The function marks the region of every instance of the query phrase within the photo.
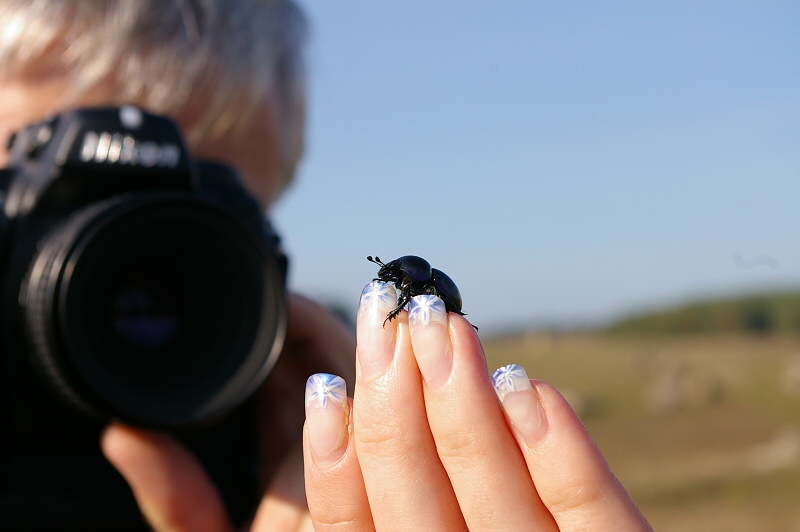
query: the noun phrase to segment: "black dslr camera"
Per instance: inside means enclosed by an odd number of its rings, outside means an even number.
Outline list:
[[[253,394],[277,361],[285,337],[287,310],[285,291],[286,258],[258,203],[244,191],[235,172],[226,166],[191,159],[176,125],[169,119],[126,107],[74,110],[17,132],[10,142],[10,166],[0,171],[0,502],[0,530],[33,529],[126,530],[144,527],[128,487],[99,452],[99,432],[111,420],[172,431],[194,450],[220,488],[232,514],[244,519],[256,500],[257,460]]]

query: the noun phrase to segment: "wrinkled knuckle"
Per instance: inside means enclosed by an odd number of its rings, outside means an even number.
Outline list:
[[[451,430],[444,434],[440,434],[437,439],[437,450],[441,459],[450,462],[464,462],[473,463],[477,460],[481,460],[488,455],[488,451],[486,443],[480,432],[469,426],[456,426]]]
[[[402,452],[408,446],[407,437],[407,430],[399,424],[390,419],[380,422],[373,423],[367,428],[354,430],[356,445],[359,453],[364,452],[368,454],[382,457],[395,455]]]
[[[588,508],[596,507],[602,505],[607,495],[607,487],[605,482],[588,481],[587,479],[576,479],[559,491],[562,495],[558,496],[552,496],[546,501],[546,505],[552,514],[566,514],[583,511]]]
[[[312,520],[315,530],[325,530],[331,532],[336,532],[340,531],[345,532],[364,529],[371,525],[371,519],[368,523],[363,515],[353,515],[358,513],[354,507],[350,512],[346,507],[345,511],[329,515],[316,515],[312,516]]]

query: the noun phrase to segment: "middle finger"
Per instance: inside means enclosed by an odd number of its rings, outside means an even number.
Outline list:
[[[471,325],[463,317],[447,312],[443,301],[434,295],[419,295],[411,299],[408,313],[413,349],[424,383],[423,388],[428,421],[442,462],[449,477],[470,530],[558,530],[552,517],[538,496],[524,459],[508,427],[486,368],[482,347]]]

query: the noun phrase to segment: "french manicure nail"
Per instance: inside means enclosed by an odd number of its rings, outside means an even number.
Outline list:
[[[511,364],[495,370],[492,375],[492,381],[496,392],[501,401],[504,401],[508,394],[517,391],[533,390],[529,378],[524,368],[517,364]]]
[[[409,305],[409,326],[412,344],[419,369],[426,384],[432,390],[437,389],[448,380],[453,368],[452,349],[448,328],[448,321],[446,307],[442,299],[434,295],[422,294],[412,298]]]
[[[412,297],[409,306],[409,325],[412,330],[416,327],[429,325],[433,322],[436,322],[447,325],[447,320],[446,307],[442,299],[434,295],[425,294]]]
[[[547,423],[544,411],[537,392],[531,385],[530,380],[524,368],[517,364],[510,364],[495,371],[491,378],[496,392],[511,423],[519,432],[523,439],[529,446],[533,446],[543,438],[547,430]]]
[[[395,288],[388,283],[380,281],[373,281],[363,289],[357,315],[357,321],[358,361],[364,377],[370,378],[388,369],[393,357],[396,323],[386,321],[387,316],[397,305],[397,294]]]
[[[331,374],[319,373],[311,376],[307,381],[305,391],[305,402],[308,437],[311,453],[316,463],[323,467],[330,465],[339,460],[346,450],[348,433],[347,422],[349,414],[346,387],[346,383],[342,378]]]

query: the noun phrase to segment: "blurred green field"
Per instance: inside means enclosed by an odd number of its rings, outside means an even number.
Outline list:
[[[657,531],[800,531],[800,333],[762,334],[650,335],[534,332],[483,341],[491,369],[513,362],[523,364],[531,377],[551,382],[563,392],[579,412],[614,469]]]

